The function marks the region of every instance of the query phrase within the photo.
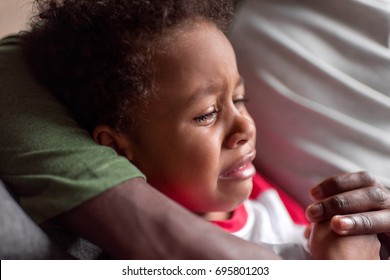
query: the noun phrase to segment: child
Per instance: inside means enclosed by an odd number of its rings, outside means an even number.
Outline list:
[[[166,195],[198,215],[245,239],[255,242],[268,243],[282,257],[295,259],[307,257],[303,232],[306,224],[303,212],[293,201],[283,194],[279,196],[274,187],[256,173],[252,162],[256,154],[255,144],[256,130],[252,119],[245,107],[246,102],[243,82],[237,70],[234,52],[228,40],[221,30],[226,30],[232,13],[232,1],[118,1],[67,0],[61,1],[42,1],[40,18],[31,32],[24,35],[23,39],[26,56],[38,76],[72,112],[81,125],[85,127],[99,144],[111,147],[134,163],[146,176],[150,184]]]

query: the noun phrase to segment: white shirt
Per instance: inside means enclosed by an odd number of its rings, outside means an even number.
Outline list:
[[[303,209],[292,199],[257,173],[253,179],[253,190],[250,199],[246,200],[242,205],[233,212],[232,217],[227,220],[212,222],[236,236],[251,242],[268,246],[277,254],[285,259],[292,259],[296,260],[303,259],[312,259],[308,249],[308,241],[304,238],[304,233],[307,223]]]

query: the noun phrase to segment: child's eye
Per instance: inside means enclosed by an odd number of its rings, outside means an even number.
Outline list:
[[[236,104],[242,104],[240,103],[244,104],[248,102],[248,99],[243,97],[241,98],[237,98],[233,100],[233,103]]]
[[[233,102],[237,109],[241,111],[242,110],[246,110],[246,106],[245,105],[248,101],[248,99],[243,97],[238,98],[234,99],[233,98]]]
[[[214,109],[212,112],[193,118],[197,125],[203,126],[207,126],[212,124],[216,121],[217,117],[217,116],[220,111],[214,108]]]

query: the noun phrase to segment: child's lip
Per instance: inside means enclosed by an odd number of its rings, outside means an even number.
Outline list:
[[[219,177],[222,179],[245,179],[248,177],[252,177],[254,174],[255,170],[252,164],[252,162],[254,159],[256,155],[256,151],[254,150],[244,156],[236,163],[221,173]]]

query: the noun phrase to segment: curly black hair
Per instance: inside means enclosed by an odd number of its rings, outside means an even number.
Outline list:
[[[39,81],[45,84],[69,109],[81,126],[91,132],[97,124],[106,124],[120,131],[132,129],[135,121],[129,112],[141,101],[146,99],[153,91],[153,49],[166,31],[196,19],[211,22],[223,31],[228,29],[233,13],[235,0],[36,0],[37,14],[32,21],[30,30],[21,36],[22,49],[26,59]]]

